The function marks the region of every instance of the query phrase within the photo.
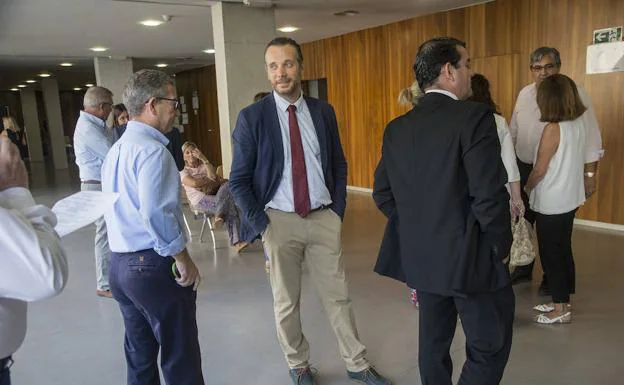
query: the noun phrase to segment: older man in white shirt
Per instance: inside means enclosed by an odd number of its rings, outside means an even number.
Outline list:
[[[13,362],[11,357],[21,345],[25,337],[27,324],[26,318],[27,310],[27,302],[48,298],[57,294],[64,288],[67,279],[68,269],[66,257],[58,236],[53,229],[57,219],[52,211],[42,205],[36,205],[28,188],[28,177],[18,149],[6,138],[0,138],[0,229],[4,235],[0,240],[0,385],[10,385],[10,367]]]
[[[96,86],[88,89],[84,97],[84,110],[80,112],[74,134],[74,150],[79,171],[82,191],[101,191],[101,170],[103,162],[112,144],[112,136],[108,133],[105,121],[112,111],[113,95],[111,91],[103,87]],[[108,270],[108,265],[111,252],[109,248],[106,225],[103,217],[95,221],[96,229],[95,242],[96,294],[108,298],[112,297],[109,285]]]
[[[537,149],[546,123],[540,121],[540,113],[537,103],[537,90],[543,79],[551,75],[559,73],[561,66],[561,61],[559,51],[551,47],[539,47],[530,56],[530,66],[534,82],[524,87],[519,93],[511,120],[510,129],[515,146],[521,178],[521,186],[523,190],[534,163]],[[604,153],[601,136],[597,120],[589,97],[583,88],[578,86],[580,97],[587,109],[582,118],[587,129],[587,143],[585,153],[585,189],[587,198],[596,191],[596,172],[598,162]],[[512,283],[518,283],[532,280],[533,262],[529,265],[517,267],[512,274]],[[530,209],[527,195],[522,191],[525,208],[525,217],[532,225],[535,221],[535,213]],[[546,276],[544,276],[539,290],[541,295],[549,294]]]

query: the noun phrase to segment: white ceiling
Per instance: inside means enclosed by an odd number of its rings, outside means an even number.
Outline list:
[[[205,0],[0,0],[0,90],[6,90],[28,79],[37,79],[36,74],[42,71],[48,71],[58,78],[61,89],[69,89],[95,81],[91,47],[98,45],[110,48],[104,56],[137,58],[135,68],[151,67],[159,61],[171,64],[166,70],[172,73],[213,63],[213,57],[200,51],[213,46],[210,6],[217,2]],[[491,0],[249,0],[252,6],[274,6],[277,26],[295,25],[301,29],[288,35],[301,42],[312,41],[440,11],[481,3]],[[162,15],[172,15],[171,21],[156,28],[144,28],[137,22],[149,18],[160,19]],[[350,17],[337,17],[334,13],[346,10],[358,10],[360,15]],[[62,68],[57,65],[65,60],[75,63],[74,67]],[[243,0],[227,0],[228,2],[243,3]]]

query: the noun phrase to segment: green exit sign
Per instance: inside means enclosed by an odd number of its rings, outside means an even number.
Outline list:
[[[607,43],[614,42],[622,41],[622,37],[623,27],[621,26],[619,27],[614,27],[596,30],[594,30],[593,35],[593,44]]]

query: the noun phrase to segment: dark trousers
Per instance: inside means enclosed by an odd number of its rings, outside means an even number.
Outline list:
[[[196,292],[190,287],[182,287],[177,284],[172,273],[173,258],[160,256],[154,250],[146,250],[133,253],[112,253],[110,260],[110,285],[114,298],[118,301],[125,324],[125,335],[124,346],[127,364],[127,385],[160,385],[157,358],[160,349],[162,374],[168,385],[204,385],[201,367],[201,359],[196,320]]]
[[[511,286],[495,292],[478,294],[465,297],[450,297],[419,291],[418,296],[420,305],[419,318],[419,362],[422,385],[452,385],[452,363],[450,353],[450,348],[456,328],[458,313],[461,320],[466,338],[466,360],[459,380],[458,385],[496,385],[500,383],[510,353],[512,342],[512,327],[515,309],[515,298]]]
[[[546,215],[538,213],[536,223],[540,256],[544,270],[549,278],[549,285],[554,303],[568,303],[570,299],[570,294],[575,293],[575,267],[572,250],[571,240],[573,227],[573,223],[576,211],[576,209],[567,213],[554,215]]]
[[[0,385],[11,385],[10,370],[10,368],[13,362],[10,356],[5,358],[0,359]]]
[[[536,213],[532,210],[530,208],[528,195],[524,192],[524,188],[526,185],[529,176],[533,168],[532,164],[525,163],[518,159],[517,160],[518,168],[520,173],[521,195],[525,208],[525,212],[524,217],[529,223],[533,225],[536,220]],[[529,264],[524,266],[517,266],[514,271],[514,275],[527,276],[532,276],[535,260]],[[543,274],[543,282],[547,285],[546,274]]]

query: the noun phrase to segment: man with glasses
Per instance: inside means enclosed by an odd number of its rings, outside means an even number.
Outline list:
[[[74,133],[74,150],[80,178],[82,191],[101,191],[101,168],[104,160],[112,144],[112,139],[108,133],[106,125],[106,121],[112,110],[113,102],[113,93],[108,89],[103,87],[95,86],[90,88],[86,91],[83,103],[84,109],[80,114]],[[96,226],[95,245],[96,287],[96,295],[104,297],[112,297],[109,285],[108,272],[108,264],[110,253],[107,235],[107,229],[103,217],[94,222]]]
[[[123,135],[111,148],[102,167],[102,186],[104,192],[121,194],[113,209],[105,214],[111,250],[110,281],[113,296],[118,303],[124,320],[125,330],[124,348],[127,365],[127,385],[159,384],[158,356],[160,351],[162,374],[167,385],[204,385],[196,319],[196,291],[200,278],[198,270],[186,249],[187,237],[184,229],[180,201],[180,178],[174,160],[166,148],[168,141],[165,134],[169,132],[178,113],[173,79],[163,72],[155,70],[142,70],[134,73],[124,88],[123,101],[131,118]]]
[[[541,122],[539,109],[537,105],[537,90],[542,81],[548,76],[559,73],[561,66],[560,52],[556,49],[551,47],[539,47],[530,56],[530,67],[534,82],[528,85],[521,90],[518,96],[511,120],[510,129],[516,150],[518,165],[521,176],[521,183],[522,195],[525,206],[525,219],[533,225],[535,221],[535,213],[530,208],[524,188],[534,163],[537,147],[540,141],[546,122]],[[578,86],[580,97],[587,109],[582,118],[588,130],[586,153],[585,189],[587,198],[596,191],[596,172],[598,161],[603,155],[601,135],[592,105],[589,97],[582,87]],[[512,280],[514,284],[531,281],[534,262],[526,266],[517,267],[512,274]],[[540,295],[550,295],[547,278],[544,274],[539,290]]]

